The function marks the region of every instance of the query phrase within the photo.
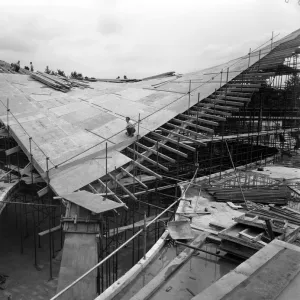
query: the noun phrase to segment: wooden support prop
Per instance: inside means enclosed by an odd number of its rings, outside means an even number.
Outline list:
[[[227,91],[228,92],[224,91],[217,91],[216,94],[226,96],[224,95],[231,96],[241,98],[245,98],[243,97],[250,98],[252,95],[252,93],[241,92]]]
[[[164,148],[169,151],[173,153],[175,153],[185,158],[188,158],[188,155],[187,154],[182,152],[178,150],[168,146],[160,142],[158,142],[154,140],[145,136],[143,138],[148,141],[156,145],[158,143],[158,146]]]
[[[202,111],[204,111],[214,114],[219,115],[223,115],[229,117],[227,116],[231,116],[231,113],[225,112],[226,111],[221,111],[214,109],[213,109],[206,107],[202,107],[198,106],[200,107],[196,108]]]
[[[47,186],[37,192],[38,196],[41,197],[46,194],[50,191],[50,188]]]
[[[172,163],[176,163],[176,160],[166,155],[161,153],[157,150],[153,148],[150,148],[138,142],[136,142],[136,145],[139,146],[139,147],[151,152],[168,161]]]
[[[210,103],[215,103],[234,106],[240,106],[238,107],[244,106],[244,103],[240,102],[236,102],[219,99],[211,98],[208,98],[204,99],[204,100]]]
[[[128,208],[124,202],[107,187],[107,190],[108,194],[112,194],[112,196],[116,201],[117,202],[124,204],[124,207],[127,211],[128,209]],[[106,184],[99,179],[97,179],[100,184],[106,190]]]
[[[275,76],[275,72],[268,72],[262,73],[252,72],[254,73],[248,72],[250,73],[241,74],[238,76],[244,76],[245,78],[250,77],[254,77],[252,76],[259,77],[268,77]]]
[[[182,126],[175,125],[171,123],[167,122],[166,124],[171,127],[176,128],[174,129],[179,129],[188,133],[191,135],[193,135],[199,138],[203,138],[206,137],[206,136],[202,134],[192,130],[190,130],[186,128],[180,127]],[[195,126],[197,125],[193,126],[191,127],[197,127]],[[182,123],[184,123],[183,121]]]
[[[132,199],[137,200],[137,198],[124,186],[116,179],[109,173],[108,174],[108,175],[116,184],[122,188],[125,193],[129,195]]]
[[[15,146],[17,147],[14,147],[5,151],[6,156],[7,156],[20,151],[20,147],[19,146]]]
[[[175,135],[175,136],[185,140],[188,140],[194,143],[195,143],[199,144],[203,146],[206,144],[203,144],[203,143],[188,136],[183,135],[178,133],[171,130],[166,129],[162,127],[159,128],[159,129],[165,132],[166,132],[171,135]]]
[[[133,181],[135,181],[146,189],[148,189],[147,185],[146,185],[142,182],[136,177],[132,174],[122,167],[120,167],[121,171],[128,175],[129,176],[135,180]]]
[[[167,172],[169,171],[168,168],[147,157],[147,156],[132,149],[128,147],[127,146],[127,150],[128,150],[132,153],[136,155],[141,157],[143,159],[158,167]]]
[[[253,88],[243,87],[237,88],[239,87],[229,87],[231,88],[227,88],[227,90],[227,91],[231,92],[251,92],[254,93],[252,92],[257,92],[260,90],[257,88]],[[223,88],[219,89],[222,91],[226,91],[226,90],[226,89]]]
[[[261,84],[239,84],[231,83],[233,84],[228,84],[228,87],[231,88],[245,88],[243,87],[248,88],[260,88],[261,86]]]
[[[251,97],[246,97],[232,96],[225,94],[221,95],[223,94],[218,94],[216,95],[208,97],[210,98],[222,100],[230,100],[239,102],[243,102],[240,104],[244,104],[245,102],[249,102],[251,99]]]
[[[98,194],[98,191],[90,184],[88,184],[88,186],[94,194]]]
[[[31,176],[31,172],[33,169],[33,167],[31,163],[29,163],[22,169],[20,169],[20,175],[22,176],[26,174],[26,175]]]
[[[161,139],[172,143],[180,146],[180,147],[184,148],[193,152],[196,152],[196,149],[190,146],[186,147],[188,146],[184,144],[173,139],[159,134],[155,132],[151,132],[151,134]],[[183,135],[182,137],[184,137]]]
[[[39,237],[40,235],[41,237],[46,235],[50,233],[51,232],[55,232],[61,229],[61,225],[57,225],[59,226],[54,227],[49,230],[49,229],[42,232],[38,233]]]
[[[235,111],[235,112],[239,111],[239,108],[235,107],[227,106],[223,105],[225,106],[216,105],[211,103],[200,103],[201,107],[214,108],[221,110],[231,111]]]
[[[172,119],[172,121],[174,121],[178,123],[182,123],[187,125],[191,127],[198,128],[200,130],[206,131],[207,132],[211,134],[214,134],[214,130],[213,129],[201,126],[187,121],[175,119]],[[207,138],[207,135],[204,135],[200,133],[198,133],[198,136],[201,138]],[[193,121],[197,121],[197,118],[194,119],[194,117],[191,117],[187,119],[193,122]],[[168,122],[167,124],[169,124]]]
[[[220,121],[226,121],[226,118],[217,115],[209,114],[208,112],[204,112],[200,110],[202,109],[198,107],[192,107],[190,111],[189,110],[189,115],[192,115],[193,117],[198,115],[198,117],[200,116],[215,120]],[[198,118],[196,117],[195,117],[196,119]]]
[[[141,169],[150,174],[151,174],[160,180],[162,180],[162,176],[149,169],[136,161],[132,161],[132,163],[133,163]]]
[[[171,184],[173,185],[170,185],[154,188],[142,191],[140,191],[133,194],[135,195],[141,195],[147,193],[154,192],[167,189],[174,188],[176,187],[176,184]],[[125,195],[120,198],[124,199],[122,198],[128,198],[129,196],[127,195]]]
[[[205,123],[209,125],[216,126],[220,125],[217,122],[209,120],[199,118],[198,116],[198,118],[193,116],[191,116],[184,114],[179,114],[179,116],[180,116],[187,119],[195,121],[198,121],[198,123]],[[174,120],[179,121],[183,122],[183,121],[176,119],[171,119]],[[221,118],[225,120],[227,119]],[[206,116],[205,114],[202,115]],[[199,126],[198,124],[197,126]]]

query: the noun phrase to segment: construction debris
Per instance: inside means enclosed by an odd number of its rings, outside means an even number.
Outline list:
[[[58,76],[51,75],[44,73],[37,71],[39,72],[33,73],[32,72],[31,77],[36,80],[39,81],[52,88],[63,92],[67,92],[71,90],[71,88],[76,87],[83,89],[85,88],[89,88],[91,87],[87,84],[78,80],[72,79],[57,75]]]
[[[239,217],[233,219],[236,223],[228,228],[225,229],[218,233],[218,235],[221,239],[220,249],[243,258],[248,258],[275,238],[288,242],[292,242],[297,239],[300,229],[300,212],[295,211],[287,207],[282,208],[278,208],[273,205],[265,206],[259,208],[255,208],[249,212]]]

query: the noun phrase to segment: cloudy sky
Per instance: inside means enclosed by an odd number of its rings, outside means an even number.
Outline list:
[[[104,78],[114,78],[125,74],[131,78],[139,78],[169,71],[181,73],[197,70],[219,64],[247,53],[250,48],[255,48],[269,39],[273,31],[280,38],[300,27],[300,7],[297,0],[289,0],[289,4],[282,0],[78,0],[0,0],[0,59],[8,62],[21,61],[21,66],[28,65],[32,60],[36,69],[43,71],[47,65],[52,69],[63,69],[68,74],[74,70],[82,72],[84,76],[92,76]]]

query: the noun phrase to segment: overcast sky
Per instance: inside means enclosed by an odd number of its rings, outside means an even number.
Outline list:
[[[36,70],[44,71],[47,65],[52,69],[62,69],[68,74],[74,70],[81,72],[86,76],[109,78],[126,75],[131,78],[139,78],[169,71],[181,73],[198,70],[225,62],[233,58],[246,54],[250,48],[255,48],[270,38],[273,30],[275,35],[280,33],[278,39],[300,27],[300,7],[297,0],[289,0],[289,4],[282,0],[78,0],[0,0],[0,59],[10,63],[20,60],[22,68],[32,60]]]

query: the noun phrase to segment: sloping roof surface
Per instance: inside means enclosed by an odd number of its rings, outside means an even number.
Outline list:
[[[271,49],[270,45],[262,49],[260,54],[256,51],[249,55],[215,67],[196,72],[186,74],[181,77],[171,77],[124,84],[97,82],[89,84],[93,89],[77,89],[64,93],[51,89],[25,75],[5,74],[0,74],[0,118],[3,123],[9,126],[10,132],[25,153],[29,156],[31,147],[35,167],[43,176],[47,169],[47,156],[50,173],[50,185],[57,194],[71,193],[106,174],[105,161],[105,148],[107,142],[108,150],[108,172],[125,164],[131,160],[119,152],[132,143],[135,138],[128,138],[125,134],[125,117],[128,116],[136,122],[140,118],[139,134],[143,136],[157,128],[180,113],[184,112],[198,101],[198,93],[200,93],[200,100],[204,99],[225,83],[225,72],[229,68],[228,81],[269,53]],[[300,30],[273,44],[273,48],[282,42],[293,38],[299,35]],[[7,103],[11,111],[7,119]],[[224,71],[221,83],[220,70]],[[191,83],[191,92],[189,97],[189,87]],[[30,136],[32,139],[30,147]]]

